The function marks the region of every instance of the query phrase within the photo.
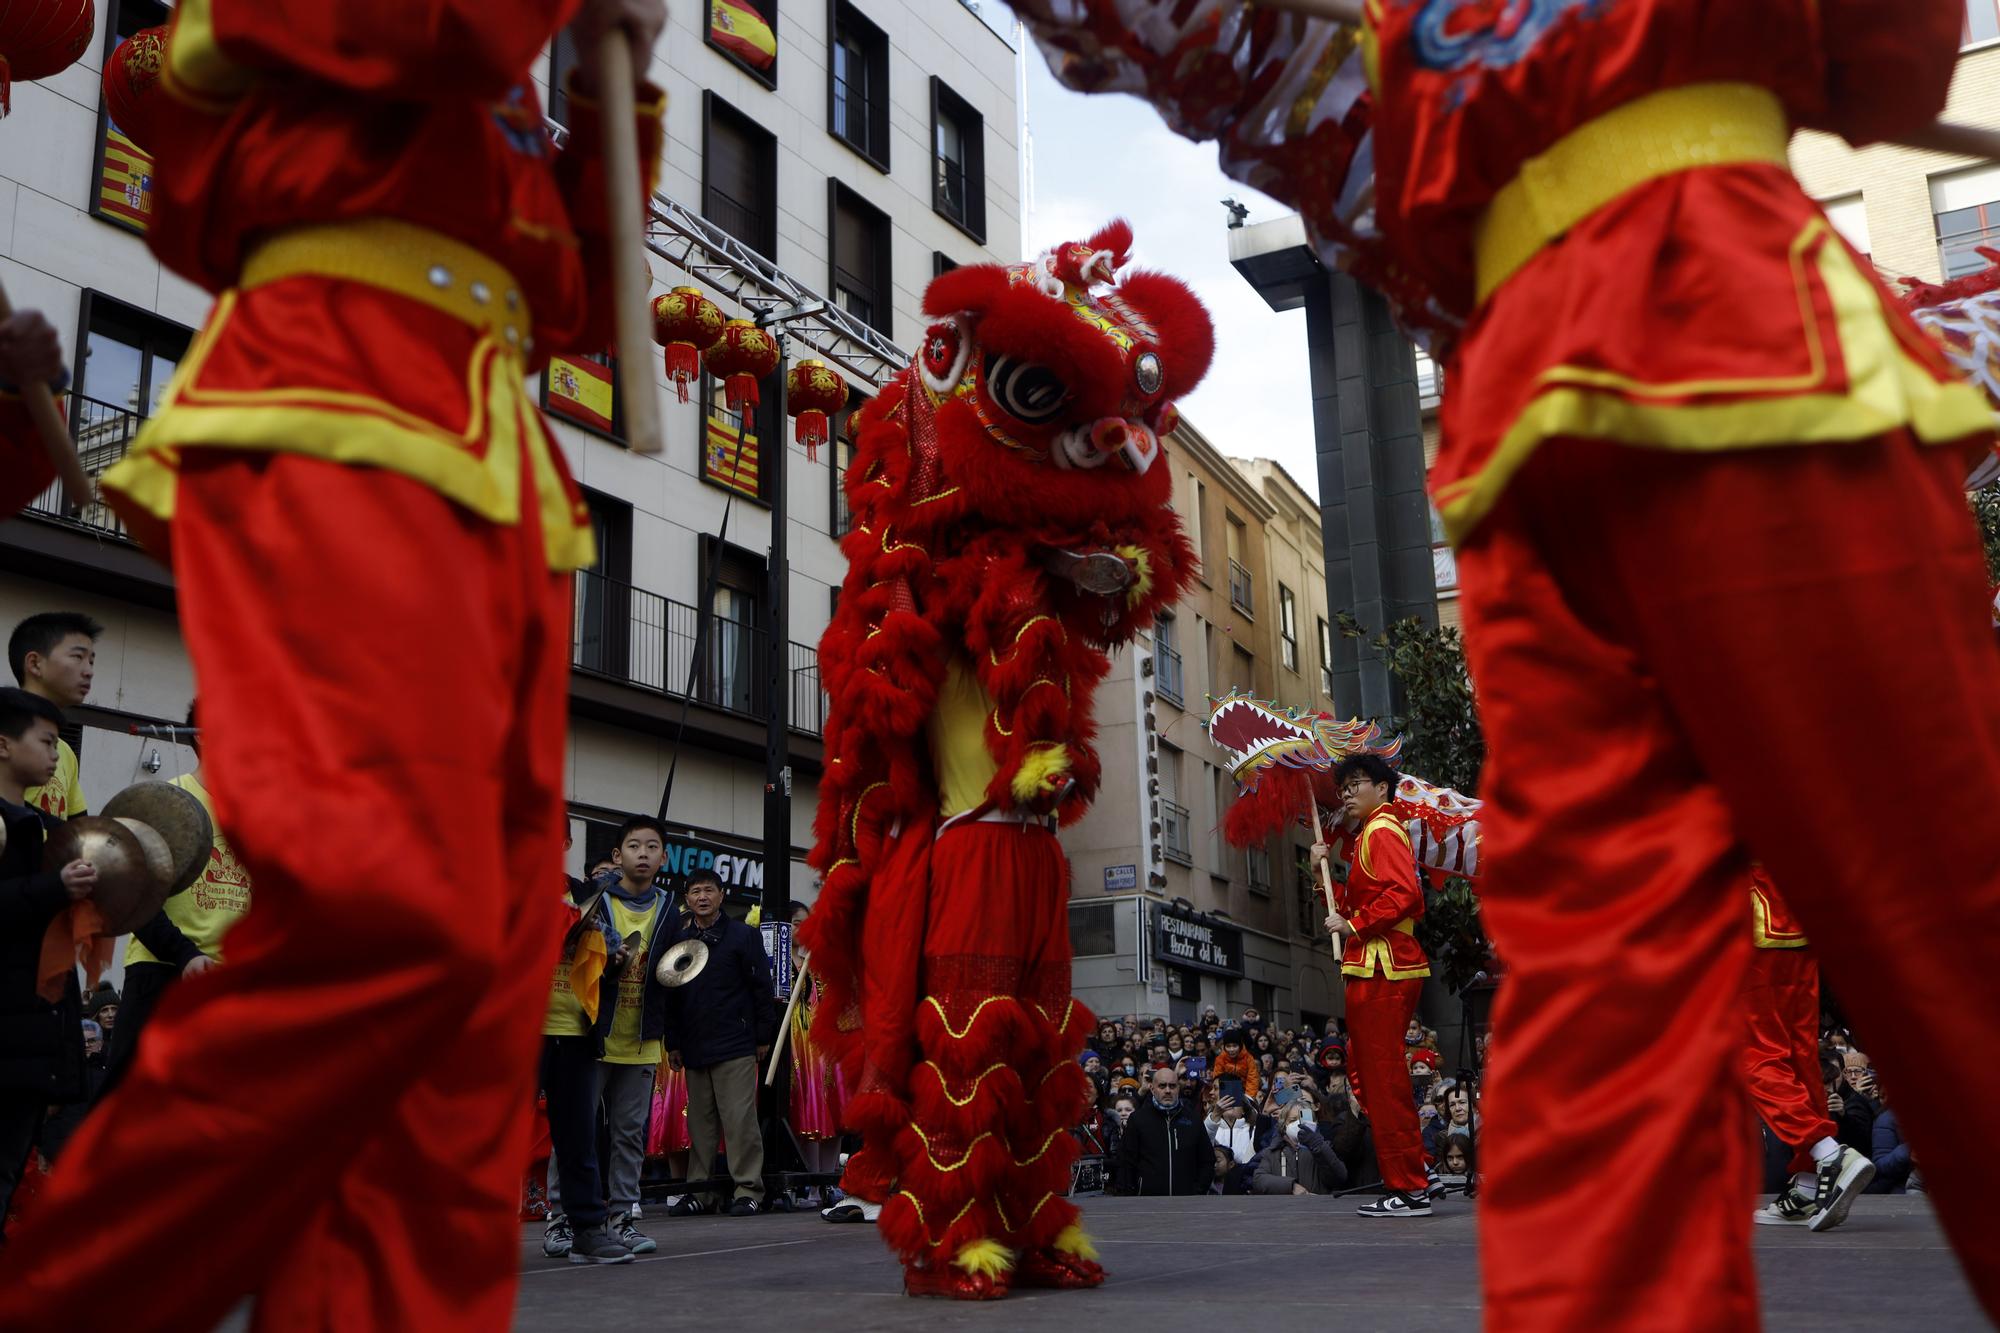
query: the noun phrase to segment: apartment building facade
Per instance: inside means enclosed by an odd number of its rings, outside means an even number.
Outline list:
[[[1246,851],[1230,847],[1219,832],[1236,790],[1203,730],[1209,700],[1239,689],[1294,705],[1332,710],[1329,665],[1312,628],[1328,617],[1316,503],[1280,466],[1266,460],[1232,463],[1185,420],[1168,441],[1166,464],[1174,469],[1174,502],[1202,559],[1202,577],[1150,634],[1119,655],[1097,696],[1098,745],[1105,774],[1095,806],[1063,839],[1073,867],[1071,921],[1076,995],[1102,1014],[1160,1014],[1191,1020],[1209,1003],[1228,1013],[1252,1004],[1267,1014],[1323,1020],[1337,1011],[1337,980],[1303,868],[1308,839],[1293,832]]]
[[[954,265],[1021,257],[1018,41],[955,0],[691,0],[674,6],[650,74],[670,95],[653,264],[654,290],[699,285],[735,317],[806,294],[836,305],[851,336],[798,335],[791,356],[817,355],[813,344],[866,347],[846,368],[857,406],[922,332],[921,293],[933,274]],[[755,421],[733,421],[709,384],[684,405],[656,381],[666,450],[643,456],[626,448],[616,366],[596,349],[568,349],[535,384],[594,516],[599,562],[577,580],[568,790],[577,868],[606,847],[619,818],[656,807],[675,755],[669,868],[715,864],[735,892],[754,895],[763,882],[765,650],[772,637],[770,473],[783,460],[788,480],[786,626],[793,796],[789,881],[795,898],[813,895],[805,866],[824,714],[815,651],[845,569],[836,544],[847,519],[837,494],[845,447],[809,463],[775,413],[773,385]],[[14,89],[14,114],[0,126],[0,276],[16,305],[47,311],[74,356],[72,422],[93,472],[114,463],[153,410],[210,303],[206,294],[160,268],[142,243],[152,204],[151,162],[104,115],[98,70],[119,38],[168,19],[155,0],[100,0],[98,39],[82,62],[55,79]],[[154,769],[168,777],[192,764],[186,750],[129,735],[133,723],[179,722],[195,685],[174,621],[172,577],[124,538],[115,517],[100,507],[69,518],[56,491],[0,527],[0,621],[58,607],[87,611],[106,625],[94,690],[73,737],[93,804]],[[535,73],[551,121],[564,123],[568,43],[559,37]]]
[[[1935,281],[1977,271],[1989,262],[1977,253],[1981,247],[2000,248],[2000,163],[1880,144],[1857,150],[1833,136],[1801,131],[1790,147],[1792,167],[1809,194],[1820,201],[1837,230],[1888,279],[1906,276]],[[1966,0],[1965,40],[1945,113],[1947,119],[2000,130],[2000,1]]]

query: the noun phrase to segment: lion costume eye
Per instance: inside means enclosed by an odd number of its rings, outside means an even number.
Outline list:
[[[1001,409],[1026,424],[1039,424],[1055,418],[1069,401],[1070,388],[1054,371],[1043,365],[1000,354],[990,354],[985,361],[984,376],[989,395]]]

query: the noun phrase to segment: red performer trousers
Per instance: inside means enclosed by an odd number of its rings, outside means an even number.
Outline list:
[[[1357,1094],[1371,1126],[1377,1161],[1384,1182],[1389,1188],[1422,1195],[1427,1187],[1426,1159],[1405,1052],[1405,1030],[1417,1007],[1423,984],[1422,978],[1394,980],[1379,976],[1351,977],[1344,978],[1346,1014]]]
[[[1742,843],[1780,882],[1881,1070],[1916,1151],[1944,1161],[1965,1107],[2000,1099],[2000,1067],[1956,1058],[1985,1041],[1983,1026],[1999,1008],[2000,844],[1991,827],[2000,799],[2000,655],[1987,622],[1983,559],[1960,487],[1962,458],[1895,433],[1870,442],[1686,456],[1585,440],[1545,444],[1460,553],[1466,638],[1487,739],[1484,914],[1510,972],[1499,996],[1488,1093],[1481,1236],[1491,1329],[1756,1328],[1759,1316],[1749,1248],[1753,1178],[1739,1069],[1742,991],[1752,952],[1743,889]],[[1939,1214],[1989,1312],[2000,1314],[2000,1223],[1993,1166],[1960,1158],[1933,1183]]]
[[[511,1320],[539,1023],[563,923],[550,886],[560,871],[570,578],[548,572],[537,527],[488,525],[403,477],[299,457],[215,453],[185,459],[173,535],[181,617],[198,681],[206,776],[221,820],[257,886],[255,905],[230,938],[228,964],[165,998],[121,1087],[86,1123],[0,1272],[0,1329],[59,1328],[103,1300],[107,1281],[128,1295],[119,1318],[127,1330],[211,1328],[242,1296],[255,1294],[258,1330],[500,1330]]]
[[[1745,1029],[1740,1064],[1742,1076],[1756,1111],[1779,1139],[1795,1149],[1789,1169],[1795,1173],[1814,1170],[1810,1147],[1823,1138],[1837,1137],[1838,1127],[1828,1116],[1826,1091],[1818,1055],[1819,978],[1816,960],[1808,948],[1753,949],[1744,996]]]

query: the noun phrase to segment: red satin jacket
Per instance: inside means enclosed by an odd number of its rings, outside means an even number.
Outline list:
[[[1391,808],[1384,806],[1369,818],[1357,839],[1345,883],[1336,886],[1335,900],[1339,913],[1353,928],[1343,947],[1342,974],[1361,977],[1379,976],[1399,980],[1430,975],[1428,960],[1414,933],[1414,923],[1424,915],[1424,902],[1409,834]]]

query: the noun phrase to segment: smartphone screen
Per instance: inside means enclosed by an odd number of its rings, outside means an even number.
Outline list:
[[[1217,1081],[1217,1090],[1219,1095],[1234,1098],[1240,1105],[1247,1102],[1243,1080],[1239,1077],[1223,1077]]]

